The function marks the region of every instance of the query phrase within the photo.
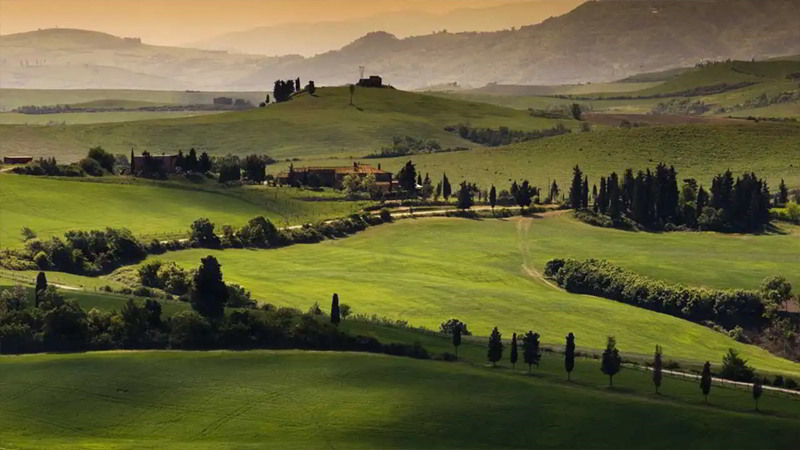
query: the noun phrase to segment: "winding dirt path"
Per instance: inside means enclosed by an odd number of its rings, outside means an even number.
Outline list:
[[[521,270],[528,276],[558,291],[562,291],[562,289],[543,276],[540,272],[535,269],[530,257],[531,253],[531,249],[528,237],[530,228],[534,221],[534,218],[528,217],[521,217],[516,220],[516,227],[518,238],[518,246],[522,259]],[[536,218],[552,217],[564,214],[568,210],[556,210],[554,211],[549,211],[533,216]]]

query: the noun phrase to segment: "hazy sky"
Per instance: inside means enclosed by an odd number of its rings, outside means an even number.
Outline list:
[[[385,12],[401,10],[415,10],[438,13],[464,7],[481,7],[512,3],[519,0],[0,0],[0,35],[53,27],[89,29],[129,37],[141,37],[147,44],[176,45],[217,35],[222,33],[287,22],[314,22],[340,20],[363,17]]]

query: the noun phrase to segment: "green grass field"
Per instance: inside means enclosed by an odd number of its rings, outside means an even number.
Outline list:
[[[157,104],[162,105],[187,104],[211,104],[214,98],[222,96],[247,99],[256,104],[264,100],[267,92],[213,92],[179,91],[130,90],[106,89],[18,89],[2,88],[0,92],[0,111],[8,111],[23,106],[45,106],[63,104],[90,106],[102,105],[107,106],[130,106],[134,104],[141,106]]]
[[[461,152],[432,154],[370,160],[374,164],[381,163],[384,169],[397,172],[409,159],[415,163],[418,172],[429,173],[436,179],[445,171],[452,183],[465,179],[487,188],[493,183],[500,189],[508,189],[513,180],[529,179],[535,185],[545,188],[550,180],[556,179],[562,189],[568,189],[574,165],[578,164],[588,175],[591,183],[599,184],[599,178],[615,171],[620,174],[628,167],[638,170],[651,169],[660,162],[674,165],[681,180],[692,176],[708,188],[713,176],[728,169],[739,175],[745,171],[753,171],[767,180],[774,192],[782,178],[792,188],[800,188],[800,125],[792,124],[744,122],[740,124],[657,126],[632,129],[618,129],[586,133],[576,133],[497,148],[484,148]],[[309,164],[332,164],[330,160],[321,159],[304,161]],[[287,169],[289,163],[279,163],[275,170]]]
[[[320,194],[288,188],[247,187],[235,188],[219,188],[213,180],[196,186],[186,182],[161,182],[121,177],[110,177],[89,180],[61,179],[5,174],[0,174],[0,215],[0,247],[16,247],[22,244],[21,228],[27,226],[34,230],[40,238],[62,234],[71,229],[102,229],[106,227],[126,227],[138,235],[168,234],[171,239],[177,234],[188,234],[188,227],[196,218],[207,217],[220,227],[225,224],[239,226],[259,215],[264,215],[280,226],[313,222],[328,218],[341,217],[361,210],[364,202],[346,202],[337,194],[324,193]],[[304,195],[330,197],[330,201],[304,201]]]
[[[797,415],[744,413],[713,406],[680,404],[667,398],[631,395],[623,389],[600,389],[502,370],[471,368],[463,364],[441,363],[367,354],[259,351],[255,352],[149,352],[1,357],[0,446],[15,448],[142,448],[206,448],[253,447],[288,448],[333,447],[383,448],[392,447],[574,447],[640,448],[644,446],[669,448],[789,448],[797,442]],[[762,403],[767,410],[771,398],[767,396]]]
[[[575,332],[583,346],[601,349],[607,335],[615,335],[623,352],[648,353],[658,343],[675,358],[690,360],[718,360],[729,347],[737,348],[759,369],[800,375],[800,365],[774,356],[757,347],[744,345],[708,328],[665,315],[590,296],[571,295],[544,283],[535,272],[542,272],[544,262],[553,257],[605,257],[644,274],[673,281],[746,288],[757,286],[761,279],[778,271],[798,284],[797,227],[790,228],[794,234],[743,239],[702,233],[638,234],[595,228],[562,217],[528,221],[510,220],[417,219],[374,228],[346,239],[266,251],[198,249],[168,253],[153,259],[173,261],[187,267],[196,267],[202,257],[212,253],[220,260],[226,280],[245,286],[261,301],[307,309],[315,301],[327,306],[333,292],[339,293],[342,302],[352,305],[354,312],[408,320],[413,325],[438,329],[439,323],[453,316],[462,319],[479,335],[488,335],[492,326],[499,326],[505,334],[533,329],[541,333],[543,342],[560,344],[567,332]],[[713,246],[716,250],[704,258],[699,250]],[[757,255],[753,262],[741,260],[747,253]]]
[[[80,124],[111,123],[150,120],[158,120],[200,116],[220,113],[215,111],[114,111],[112,112],[101,112],[91,113],[87,112],[44,114],[0,113],[0,124],[29,125],[58,127],[67,125]]]
[[[112,152],[128,153],[131,149],[155,152],[171,152],[192,147],[214,154],[229,154],[267,153],[275,159],[328,155],[360,157],[390,145],[392,136],[410,136],[426,139],[437,139],[443,147],[475,146],[456,135],[445,131],[444,126],[467,122],[475,126],[488,127],[506,126],[510,128],[529,131],[553,127],[558,122],[572,127],[575,121],[532,118],[526,112],[479,103],[458,101],[388,89],[356,89],[353,106],[349,105],[348,88],[320,88],[314,96],[302,94],[288,102],[254,110],[166,120],[54,127],[13,125],[0,125],[0,138],[4,154],[21,153],[37,156],[56,156],[59,160],[68,161],[82,158],[89,146],[100,145]]]

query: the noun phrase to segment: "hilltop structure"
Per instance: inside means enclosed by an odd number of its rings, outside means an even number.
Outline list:
[[[290,167],[290,169],[282,172],[277,175],[278,183],[285,185],[294,185],[298,184],[309,185],[316,184],[320,186],[332,187],[336,187],[341,185],[344,178],[348,175],[355,175],[363,178],[369,175],[374,175],[376,180],[377,185],[383,193],[388,193],[393,191],[393,187],[397,183],[392,180],[392,173],[369,165],[354,162],[352,166],[332,166],[328,167],[322,166],[296,167]]]

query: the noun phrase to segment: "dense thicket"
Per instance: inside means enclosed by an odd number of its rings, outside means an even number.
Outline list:
[[[657,281],[644,277],[602,260],[590,259],[586,261],[555,259],[548,262],[545,269],[545,275],[553,279],[569,292],[599,296],[697,322],[710,321],[729,329],[739,326],[747,328],[763,326],[765,322],[765,305],[759,292],[742,290],[722,290],[688,287]]]
[[[678,227],[703,230],[749,232],[762,230],[769,222],[770,195],[767,183],[752,173],[747,173],[735,179],[730,171],[715,176],[709,193],[693,179],[685,179],[679,189],[677,170],[662,163],[653,170],[635,172],[628,168],[621,177],[616,172],[600,179],[600,184],[594,203],[594,212],[609,218],[612,226],[624,226],[627,219],[647,229],[668,229]],[[570,193],[570,202],[574,209],[588,209],[588,179],[582,180],[575,178]],[[577,165],[575,171],[576,177],[582,175]],[[599,224],[603,219],[596,219]]]
[[[517,130],[512,130],[506,127],[500,127],[499,129],[483,128],[473,128],[466,124],[460,124],[456,126],[449,126],[445,127],[446,131],[458,134],[461,138],[486,146],[493,147],[532,140],[569,133],[571,131],[559,123],[553,128],[528,132]]]

